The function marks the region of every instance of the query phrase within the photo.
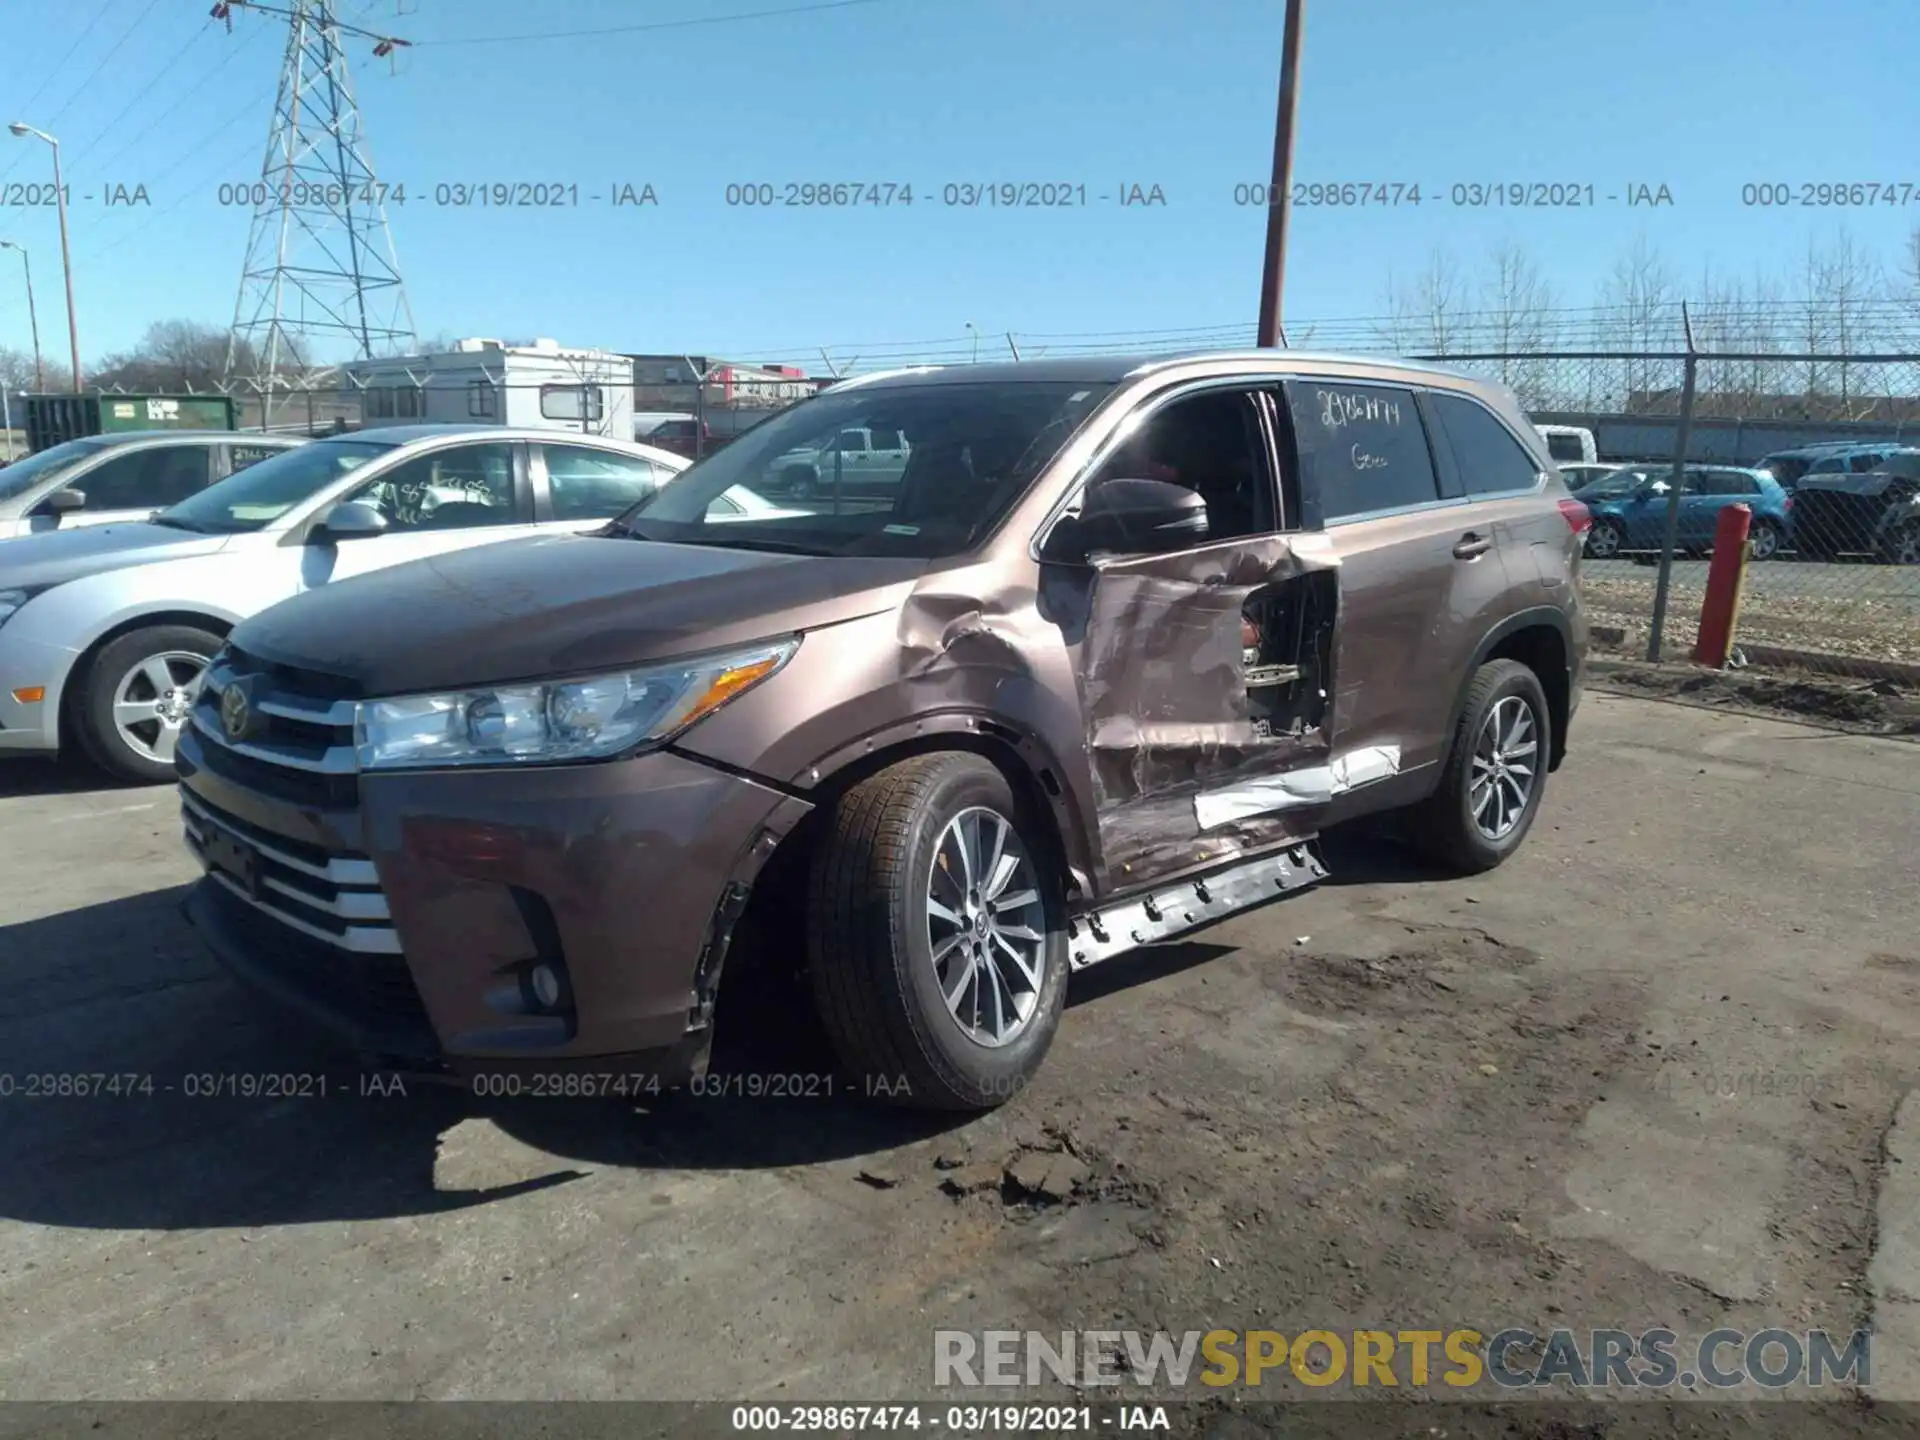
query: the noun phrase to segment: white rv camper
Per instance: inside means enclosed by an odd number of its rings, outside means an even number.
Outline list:
[[[569,348],[544,337],[522,345],[478,337],[458,341],[444,352],[354,362],[344,367],[345,389],[359,394],[363,426],[426,421],[468,424],[489,422],[632,439],[633,429],[633,364],[630,357],[600,350]]]

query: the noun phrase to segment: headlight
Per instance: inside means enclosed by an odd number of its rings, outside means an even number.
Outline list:
[[[4,625],[9,618],[31,598],[31,592],[23,589],[0,590],[0,625]]]
[[[644,745],[664,742],[781,669],[800,645],[797,638],[605,675],[537,684],[502,686],[363,702],[356,713],[356,745],[361,769],[564,761],[609,757]]]

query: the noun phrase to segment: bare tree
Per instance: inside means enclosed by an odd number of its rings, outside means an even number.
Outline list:
[[[1411,285],[1403,288],[1389,279],[1387,334],[1383,336],[1397,352],[1413,351],[1425,355],[1444,355],[1456,350],[1465,318],[1466,290],[1458,266],[1448,253],[1437,247]]]
[[[1553,323],[1553,293],[1537,264],[1523,246],[1510,242],[1494,247],[1482,289],[1482,306],[1493,349],[1502,356],[1501,381],[1516,391],[1530,408],[1544,408],[1548,403],[1548,378],[1541,363],[1515,358],[1548,349]]]
[[[1601,326],[1607,342],[1612,348],[1630,352],[1676,348],[1679,293],[1671,269],[1642,236],[1637,238],[1630,250],[1617,261],[1601,288]],[[1620,408],[1627,413],[1653,404],[1660,363],[1636,357],[1623,363],[1624,394],[1620,398]]]
[[[139,343],[132,350],[108,356],[95,367],[89,382],[98,389],[140,392],[196,392],[220,389],[228,353],[229,336],[226,329],[181,318],[151,323]],[[251,371],[253,356],[243,341],[239,353],[241,365]]]
[[[0,346],[0,388],[4,388],[12,394],[30,393],[40,389],[32,352]],[[44,366],[46,386],[51,393],[70,389],[70,369],[48,357]],[[16,415],[16,424],[20,423]]]

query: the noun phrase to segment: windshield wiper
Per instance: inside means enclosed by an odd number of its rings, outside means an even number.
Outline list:
[[[723,538],[696,538],[676,539],[665,543],[681,544],[714,548],[726,548],[803,556],[814,558],[825,558],[834,552],[785,542],[747,537],[729,537]]]
[[[192,533],[209,533],[206,528],[196,523],[170,516],[164,513],[157,513],[148,519],[147,523],[178,529]]]

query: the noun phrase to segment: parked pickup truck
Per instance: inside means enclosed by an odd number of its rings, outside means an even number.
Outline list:
[[[779,457],[772,479],[779,492],[795,500],[805,500],[821,493],[870,498],[886,495],[899,485],[912,453],[906,434],[898,430],[877,430],[859,427],[846,429],[819,446],[799,447]]]
[[[1490,870],[1521,846],[1567,744],[1586,647],[1578,578],[1586,519],[1510,391],[1433,367],[1273,352],[1048,360],[858,377],[771,417],[607,525],[452,551],[311,590],[239,623],[208,669],[177,751],[186,842],[205,872],[186,908],[213,953],[236,975],[339,1034],[379,1065],[490,1084],[495,1075],[565,1081],[547,1093],[634,1097],[702,1075],[732,980],[807,990],[854,1094],[925,1108],[987,1109],[1022,1090],[1062,1024],[1069,975],[1312,884],[1327,874],[1316,836],[1339,820],[1393,811],[1410,839],[1455,871]],[[883,503],[843,507],[823,495],[748,514],[713,507],[854,436],[868,455],[881,435],[906,458]]]

